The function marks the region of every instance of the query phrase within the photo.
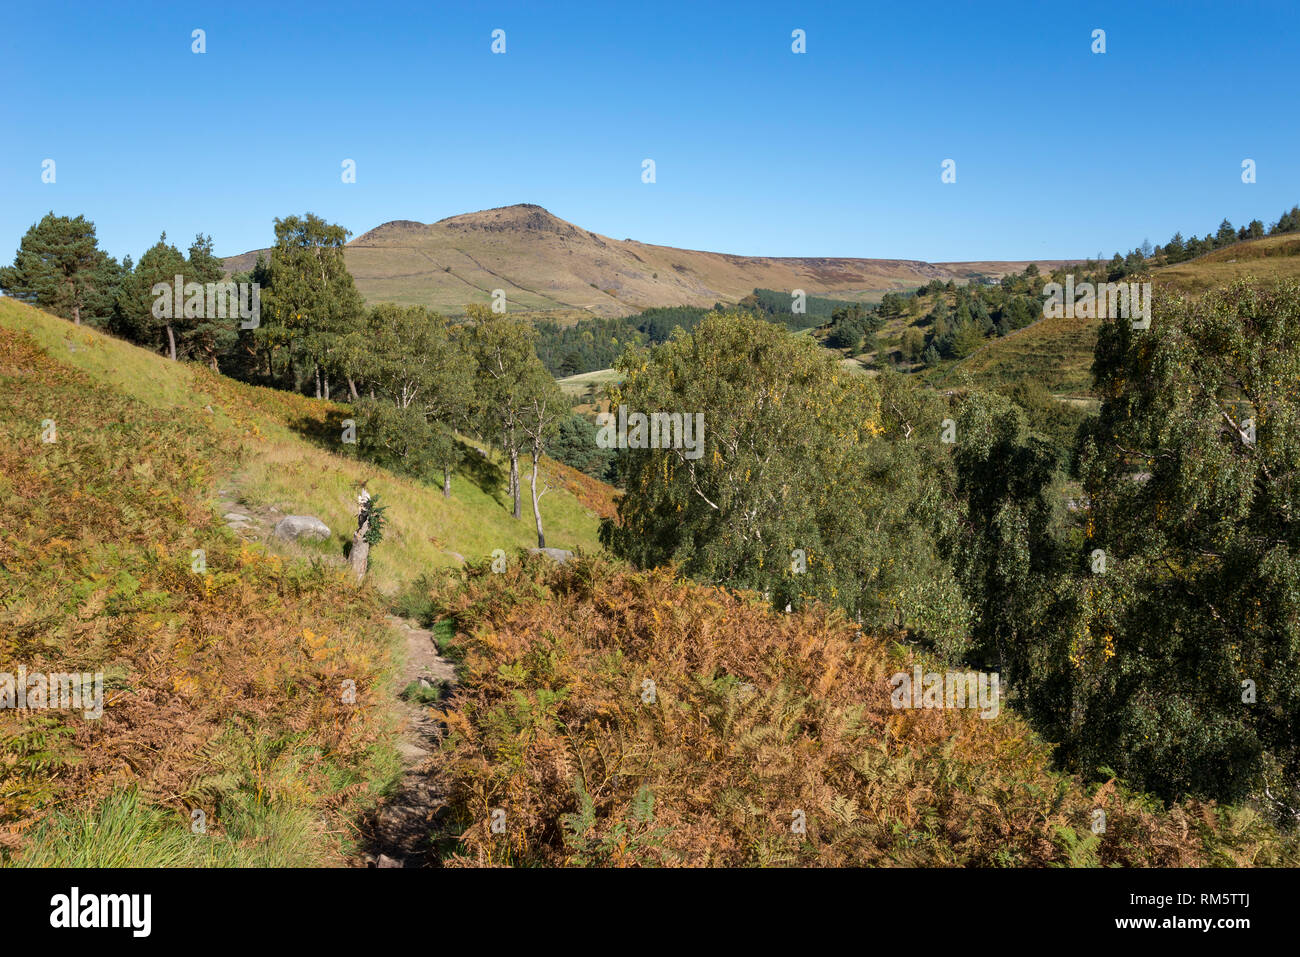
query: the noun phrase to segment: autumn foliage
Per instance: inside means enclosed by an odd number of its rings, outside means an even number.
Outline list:
[[[891,704],[889,676],[912,667],[911,652],[819,606],[789,614],[770,611],[758,596],[688,583],[667,570],[637,572],[599,560],[582,559],[561,568],[536,560],[513,563],[504,574],[475,566],[443,607],[458,625],[449,650],[459,658],[463,682],[439,717],[447,730],[432,773],[444,776],[449,788],[448,832],[459,838],[448,862],[456,865],[806,866],[903,865],[978,866],[1263,864],[1285,859],[1273,832],[1250,813],[1192,802],[1167,810],[1110,782],[1090,791],[1050,768],[1050,749],[1008,710],[988,721],[972,710],[895,709]],[[1105,811],[1105,831],[1091,830],[1097,809]]]
[[[337,812],[352,812],[367,799],[372,751],[389,728],[378,685],[390,662],[391,636],[375,599],[343,586],[340,571],[288,561],[241,542],[222,526],[207,501],[218,469],[232,469],[243,454],[244,409],[234,402],[224,411],[233,428],[213,429],[210,415],[177,408],[162,414],[55,361],[26,335],[0,328],[0,493],[5,521],[0,529],[0,671],[104,673],[104,716],[96,721],[62,710],[0,710],[0,855],[22,852],[52,812],[90,812],[117,791],[130,790],[142,803],[172,814],[168,827],[188,835],[193,811],[204,811],[208,834],[219,838],[229,817],[266,811],[300,813],[322,845]],[[41,422],[54,421],[56,441],[42,442]],[[348,704],[341,692],[345,681],[355,682],[356,701]],[[324,862],[303,846],[296,861]],[[195,550],[203,552],[203,573],[195,572]]]

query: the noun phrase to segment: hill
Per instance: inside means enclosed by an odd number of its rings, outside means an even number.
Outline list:
[[[384,224],[354,238],[345,249],[346,263],[366,301],[429,305],[445,314],[460,314],[468,301],[488,301],[494,289],[503,289],[512,310],[544,313],[557,319],[632,315],[652,306],[690,305],[708,307],[717,302],[734,303],[757,288],[804,291],[875,302],[886,292],[915,288],[936,278],[962,281],[1023,270],[1027,262],[973,262],[934,264],[920,261],[846,258],[790,258],[732,255],[612,239],[581,228],[533,204],[520,204],[449,217],[429,225],[402,219]],[[231,272],[251,268],[260,249],[224,260]],[[1061,264],[1043,262],[1043,269]]]
[[[355,860],[353,823],[391,783],[398,769],[388,700],[401,646],[383,617],[391,593],[428,572],[536,543],[531,523],[511,520],[490,461],[454,478],[452,496],[344,455],[332,429],[342,406],[227,380],[200,365],[181,363],[0,297],[0,495],[7,516],[0,542],[0,662],[22,662],[30,673],[104,673],[104,714],[96,721],[67,710],[0,710],[0,859],[20,853],[25,863],[155,866],[177,864],[314,865]],[[557,488],[542,502],[549,535],[557,547],[595,549],[598,517],[611,509],[610,489],[552,462]],[[357,486],[363,478],[388,507],[383,540],[372,549],[371,588],[355,588],[341,555],[351,533]],[[278,518],[291,513],[315,514],[333,530],[328,541],[311,544],[282,543],[268,533]],[[189,831],[193,811],[203,812],[208,840],[195,841]],[[339,696],[345,682],[355,683],[354,704]]]
[[[970,374],[974,383],[995,386],[1028,377],[1039,379],[1052,391],[1072,395],[1088,394],[1091,389],[1091,367],[1099,326],[1098,320],[1070,318],[1046,318],[989,343],[969,357],[943,370],[935,380],[938,384],[955,382],[952,374],[960,370]],[[1190,261],[1152,269],[1150,277],[1153,287],[1194,297],[1228,284],[1237,279],[1271,280],[1300,277],[1300,236],[1285,234],[1236,243]]]
[[[639,573],[598,558],[558,567],[533,559],[491,575],[481,561],[445,577],[424,572],[528,541],[528,523],[511,523],[489,481],[457,477],[452,499],[331,449],[338,405],[247,386],[0,298],[0,494],[11,517],[0,537],[0,658],[39,671],[104,672],[107,689],[101,720],[60,711],[0,711],[0,860],[42,865],[323,865],[357,861],[356,827],[401,775],[392,702],[401,654],[379,590],[353,587],[339,561],[360,479],[389,504],[389,524],[374,551],[374,581],[391,591],[420,578],[402,600],[422,613],[457,666],[458,688],[436,713],[447,733],[426,768],[448,792],[439,845],[449,863],[597,864],[1220,865],[1282,863],[1289,852],[1251,811],[1190,801],[1167,811],[1114,782],[1092,787],[1050,769],[1050,748],[1009,711],[988,721],[966,711],[898,711],[888,703],[890,673],[932,663],[819,607],[782,616],[753,595],[686,582],[671,569]],[[609,489],[555,467],[564,486],[546,501],[555,544],[595,551],[595,515],[608,512]],[[336,533],[319,546],[281,545],[256,533],[257,519],[292,511],[320,515]],[[487,785],[510,823],[501,836],[486,830],[481,798]],[[1098,807],[1107,813],[1106,837],[1087,833]],[[807,838],[790,829],[790,808],[806,813]],[[646,708],[644,676],[653,676],[657,697]]]
[[[1300,275],[1300,237],[1292,233],[1271,236],[1239,243],[1219,249],[1193,260],[1154,269],[1153,280],[1158,286],[1188,294],[1197,294],[1226,285],[1239,278],[1273,279],[1294,278]]]

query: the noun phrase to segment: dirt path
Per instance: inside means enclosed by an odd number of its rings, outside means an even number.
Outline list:
[[[441,730],[429,712],[429,706],[418,703],[407,694],[395,703],[404,721],[397,748],[404,764],[404,772],[395,792],[382,801],[375,816],[370,846],[366,858],[366,865],[380,867],[421,867],[435,863],[431,841],[435,814],[442,805],[442,793],[437,783],[428,773],[429,760],[441,737]],[[406,661],[397,683],[399,694],[415,685],[431,694],[439,687],[448,688],[455,680],[454,665],[438,653],[432,632],[407,619],[389,616],[390,624],[406,639]]]
[[[431,837],[435,827],[435,815],[443,804],[441,788],[428,773],[431,756],[439,744],[442,729],[430,715],[430,707],[455,681],[454,663],[439,655],[432,631],[420,627],[416,621],[389,615],[389,624],[405,641],[405,662],[396,682],[397,699],[394,703],[402,722],[397,747],[404,769],[396,790],[381,802],[366,826],[365,866],[376,867],[417,867],[437,864]],[[227,526],[244,540],[272,545],[277,551],[295,553],[294,543],[274,538],[273,528],[287,515],[272,506],[256,506],[241,502],[236,483],[229,482],[217,491],[215,506]],[[345,568],[347,562],[340,556],[316,554],[312,558]],[[463,557],[450,553],[463,562]]]

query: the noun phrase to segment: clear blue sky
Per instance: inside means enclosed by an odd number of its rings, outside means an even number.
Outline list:
[[[312,211],[359,233],[394,218],[426,221],[488,207],[531,201],[600,234],[678,246],[763,255],[832,255],[950,260],[1082,257],[1215,228],[1221,219],[1271,221],[1300,200],[1300,129],[1296,70],[1300,12],[1294,3],[764,3],[531,3],[303,3],[295,13],[280,3],[8,4],[0,47],[4,131],[0,154],[0,259],[8,262],[23,232],[46,211],[91,217],[110,253],[139,255],[163,230],[182,248],[199,232],[209,233],[222,256],[270,244],[273,217]],[[1242,159],[1258,162],[1258,183],[1241,183]],[[1106,29],[1107,53],[1090,52],[1092,29]],[[506,30],[507,54],[489,52],[494,28]],[[940,163],[956,160],[957,184],[940,183]],[[657,183],[641,183],[642,159],[657,161]],[[357,161],[357,183],[339,181],[344,158]],[[807,54],[790,52],[795,27],[807,32]],[[194,28],[206,30],[207,53],[190,52]],[[40,182],[45,158],[57,162],[57,183]]]

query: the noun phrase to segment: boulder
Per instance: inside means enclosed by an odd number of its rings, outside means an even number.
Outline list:
[[[276,537],[288,540],[297,540],[306,538],[327,539],[332,535],[330,529],[316,517],[304,515],[289,515],[279,521],[275,527],[274,532]]]
[[[573,559],[574,555],[572,551],[554,548],[529,548],[528,551],[530,555],[543,555],[562,565]]]

